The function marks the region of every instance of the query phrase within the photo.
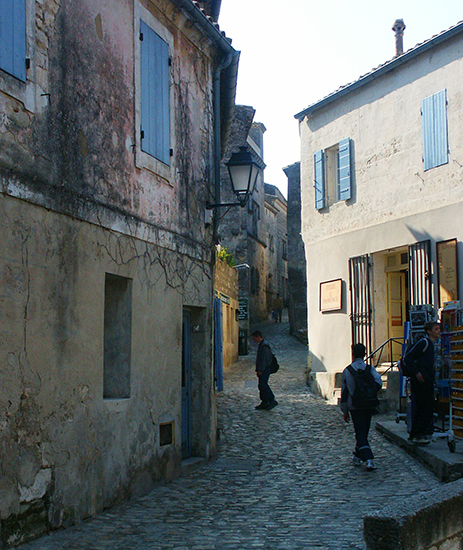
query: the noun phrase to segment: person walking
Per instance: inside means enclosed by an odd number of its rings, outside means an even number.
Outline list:
[[[345,368],[342,375],[341,406],[345,422],[349,422],[349,415],[353,420],[356,442],[352,460],[355,466],[359,466],[364,462],[368,470],[375,470],[377,467],[374,461],[374,456],[369,444],[368,439],[372,416],[379,403],[376,396],[382,385],[382,380],[375,368],[366,364],[364,360],[366,349],[363,344],[359,343],[352,346],[353,363]],[[358,394],[362,390],[362,395]]]
[[[282,321],[282,311],[284,307],[284,303],[283,299],[280,295],[278,292],[274,301],[275,321],[276,322],[281,323]]]
[[[435,363],[435,345],[440,337],[440,327],[439,322],[431,321],[424,324],[424,329],[426,336],[418,341],[405,355],[405,359],[411,370],[410,382],[411,388],[413,407],[413,411],[412,424],[409,439],[413,444],[427,444],[431,442],[433,431],[434,399]]]
[[[253,340],[258,346],[256,360],[256,374],[258,378],[258,386],[261,403],[255,407],[258,410],[270,410],[279,405],[269,385],[269,378],[271,373],[272,353],[270,346],[265,340],[261,332],[257,330],[251,334]]]

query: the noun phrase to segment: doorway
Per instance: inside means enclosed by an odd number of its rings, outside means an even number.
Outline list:
[[[183,311],[182,341],[182,394],[181,417],[182,454],[182,460],[191,457],[191,320],[189,311]]]
[[[406,286],[407,276],[406,272],[389,272],[386,274],[387,282],[387,306],[388,328],[388,338],[403,338],[404,332],[404,324],[406,320],[407,310],[407,290]],[[392,342],[392,356],[391,360],[395,361],[401,358],[402,346],[402,342]]]

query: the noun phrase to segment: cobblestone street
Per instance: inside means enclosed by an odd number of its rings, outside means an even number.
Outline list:
[[[131,501],[74,527],[21,546],[21,550],[228,550],[266,549],[271,550],[330,550],[363,549],[362,519],[365,515],[405,499],[410,495],[434,489],[440,482],[427,469],[372,429],[371,443],[379,469],[372,472],[351,466],[353,439],[352,425],[344,425],[339,409],[312,395],[305,384],[306,347],[288,335],[288,323],[261,326],[280,361],[280,371],[269,380],[280,405],[271,411],[255,411],[254,406],[259,403],[254,370],[255,348],[225,373],[225,390],[218,397],[220,443],[218,459],[188,476],[158,487],[145,497]]]

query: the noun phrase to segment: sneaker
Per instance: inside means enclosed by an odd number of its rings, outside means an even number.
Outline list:
[[[262,402],[263,403],[261,403],[254,408],[257,410],[263,410],[267,409],[268,405]]]
[[[352,458],[352,462],[354,466],[360,466],[362,462],[360,458],[354,455]]]
[[[424,436],[415,436],[417,437],[410,438],[410,440],[412,444],[421,445],[426,445],[430,443],[430,439],[428,439]]]
[[[376,470],[377,468],[377,467],[373,459],[368,459],[366,462],[366,469],[369,470]]]
[[[278,405],[278,403],[275,399],[273,402],[269,404],[266,408],[266,410],[270,410],[274,408]]]

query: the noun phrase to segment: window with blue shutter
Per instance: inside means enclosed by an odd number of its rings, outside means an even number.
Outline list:
[[[325,193],[324,170],[324,150],[319,150],[314,155],[314,177],[315,199],[315,206],[317,210],[319,210],[325,207]]]
[[[446,105],[447,107],[446,94],[446,89],[422,100],[422,106],[421,110],[422,118],[423,156],[424,170],[426,170],[448,163],[448,141],[447,120]]]
[[[26,81],[26,11],[25,0],[0,0],[0,69],[19,79],[24,82]]]
[[[141,60],[141,147],[143,151],[151,155],[167,165],[170,165],[170,131],[169,98],[169,51],[168,44],[144,22],[140,20]]]
[[[351,199],[351,140],[347,138],[339,141],[338,166],[338,186],[339,192],[338,194],[339,200],[343,201]]]

